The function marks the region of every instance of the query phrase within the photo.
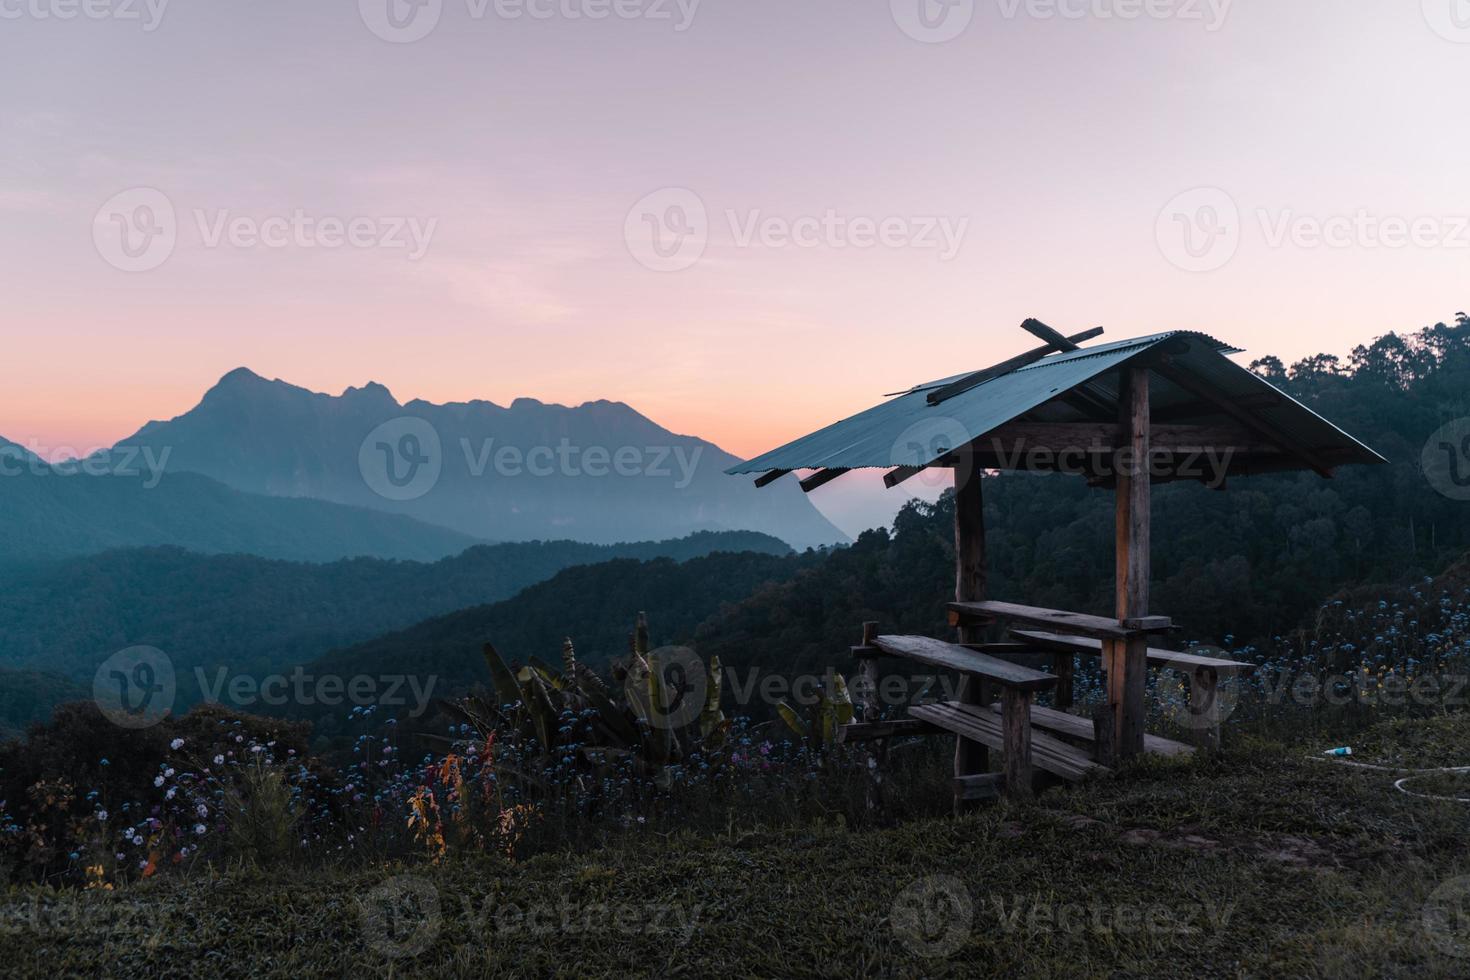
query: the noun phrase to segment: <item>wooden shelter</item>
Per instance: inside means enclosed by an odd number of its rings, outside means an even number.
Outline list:
[[[954,702],[912,706],[907,720],[881,722],[871,695],[846,736],[880,740],[906,732],[949,732],[956,735],[955,788],[957,801],[1032,790],[1033,768],[1070,780],[1142,751],[1187,752],[1195,747],[1144,733],[1146,670],[1152,665],[1184,670],[1190,678],[1189,708],[1204,746],[1218,745],[1219,728],[1213,717],[1219,676],[1250,665],[1151,648],[1150,640],[1175,628],[1169,618],[1149,614],[1151,485],[1193,479],[1222,490],[1233,476],[1307,468],[1328,479],[1339,465],[1385,462],[1380,455],[1226,356],[1239,351],[1195,331],[1176,331],[1083,348],[1102,328],[1068,337],[1033,319],[1021,325],[1043,343],[1034,349],[987,368],[915,386],[872,408],[727,470],[733,474],[755,474],[758,488],[796,471],[810,471],[799,483],[808,492],[854,469],[883,467],[890,488],[933,466],[954,469],[956,586],[948,617],[959,633],[955,643],[924,637],[881,636],[867,623],[856,654],[868,685],[876,686],[878,657],[897,656],[960,673],[959,696]],[[987,597],[983,473],[1002,469],[1075,473],[1115,496],[1115,600],[1112,618],[1000,602]],[[1076,656],[1101,656],[1106,677],[1107,704],[1091,720],[1071,714],[1073,669]],[[1012,642],[985,644],[983,633],[997,623],[1009,627]],[[1054,708],[1033,706],[1035,692],[1055,688]],[[1003,772],[988,773],[990,748],[1004,751]]]

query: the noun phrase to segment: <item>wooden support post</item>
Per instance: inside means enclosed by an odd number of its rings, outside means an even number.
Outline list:
[[[864,722],[872,723],[879,721],[880,711],[878,701],[878,668],[876,656],[864,656],[860,665],[862,703],[863,707],[861,718]],[[871,648],[878,633],[877,629],[879,624],[875,621],[865,621],[862,625],[862,646]]]
[[[1099,765],[1111,768],[1116,761],[1113,745],[1116,727],[1114,713],[1108,704],[1094,705],[1092,716],[1094,731],[1094,756]]]
[[[1144,367],[1123,368],[1120,400],[1124,456],[1119,461],[1115,493],[1116,589],[1116,616],[1121,621],[1138,620],[1148,615],[1150,566],[1150,515],[1151,493],[1149,468],[1150,434],[1149,371]],[[1114,750],[1119,758],[1128,758],[1143,752],[1144,733],[1147,639],[1146,635],[1107,643],[1108,701],[1115,713]]]
[[[956,467],[955,505],[956,601],[981,601],[986,597],[986,555],[983,510],[982,473],[972,467]],[[984,774],[989,771],[989,750],[982,744],[956,735],[954,775],[957,779]],[[962,704],[984,705],[989,702],[989,693],[979,678],[963,674],[960,679],[958,699]],[[983,627],[960,625],[959,642],[982,642]],[[958,794],[954,803],[957,812],[971,805]]]
[[[887,760],[888,739],[877,739],[869,748],[865,758],[869,777],[865,797],[867,809],[873,812],[881,812],[883,805],[883,770]],[[861,720],[869,725],[879,722],[881,712],[878,697],[878,656],[862,656],[860,669],[862,706]],[[878,634],[878,621],[864,621],[862,628],[862,647],[871,649]]]
[[[1002,728],[1004,752],[1004,781],[1006,795],[1016,799],[1026,799],[1032,797],[1031,722],[1031,692],[1007,686],[1001,692]]]
[[[1205,751],[1214,752],[1220,749],[1221,728],[1218,700],[1218,672],[1215,668],[1201,665],[1192,670],[1189,699],[1192,733],[1196,744]]]
[[[1074,686],[1075,653],[1059,651],[1054,654],[1053,663],[1053,672],[1059,680],[1054,694],[1054,705],[1059,710],[1066,710],[1074,704]]]

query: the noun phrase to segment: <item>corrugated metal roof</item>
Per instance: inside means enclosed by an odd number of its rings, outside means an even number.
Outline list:
[[[1191,341],[1182,353],[1171,350],[1173,367],[1232,399],[1270,391],[1281,396],[1274,406],[1251,410],[1265,425],[1308,449],[1330,451],[1335,463],[1382,462],[1380,455],[1224,355],[1238,350],[1195,331],[1171,331],[1052,355],[937,404],[929,405],[926,392],[967,375],[961,374],[920,385],[867,410],[726,470],[732,474],[819,468],[883,468],[931,465],[950,451],[1032,411],[1071,389],[1090,384],[1103,397],[1116,398],[1118,387],[1117,369],[1142,353],[1175,338]],[[1192,395],[1155,376],[1151,383],[1151,400],[1155,411],[1192,400]]]

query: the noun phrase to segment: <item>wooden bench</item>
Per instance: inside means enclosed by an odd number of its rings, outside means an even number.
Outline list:
[[[1200,667],[1207,667],[1222,673],[1248,672],[1254,669],[1255,665],[1248,663],[1150,647],[1147,651],[1147,659],[1150,666],[1194,669]],[[1055,651],[1097,656],[1102,656],[1102,642],[1096,639],[1030,630],[1010,630],[1011,634],[1029,645]]]
[[[972,799],[1003,789],[1009,796],[1026,797],[1032,793],[1033,760],[1036,738],[1044,739],[1039,762],[1050,771],[1058,752],[1076,752],[1066,745],[1045,735],[1033,735],[1031,720],[1032,698],[1037,691],[1049,689],[1057,683],[1057,677],[1001,659],[968,647],[923,636],[865,636],[865,644],[882,652],[961,674],[960,701],[910,707],[909,714],[917,720],[954,733],[960,739],[1003,751],[1003,773],[1001,779],[984,778],[990,774],[968,771],[957,745],[956,800]],[[999,719],[992,716],[982,701],[980,681],[992,683],[1001,688]]]
[[[1049,628],[1063,634],[1090,637],[1102,640],[1126,640],[1140,636],[1172,631],[1174,627],[1169,617],[1151,616],[1128,620],[1119,620],[1090,615],[1005,602],[988,600],[975,602],[952,602],[947,604],[950,624],[955,626],[993,623],[997,621],[1013,622]]]
[[[1090,719],[1066,712],[1034,705],[1032,711],[1033,724],[1036,728],[1088,743],[1094,743],[1096,739],[1095,723]],[[1177,756],[1193,754],[1195,747],[1185,743],[1145,733],[1145,752],[1166,756]]]
[[[956,701],[910,706],[909,713],[914,718],[1001,751],[1005,754],[1007,764],[1005,786],[1008,794],[1015,795],[1018,787],[1012,782],[1010,761],[1012,729],[1004,717],[1004,705],[966,705]],[[1031,762],[1036,767],[1070,781],[1078,781],[1093,773],[1106,771],[1088,753],[1044,732],[1032,730],[1029,717],[1027,727]],[[961,782],[956,789],[967,788],[973,783]],[[956,775],[956,779],[963,781],[968,777]],[[1029,778],[1025,787],[1029,793]]]
[[[1255,670],[1255,664],[1151,647],[1146,651],[1146,663],[1151,667],[1176,670],[1188,675],[1190,682],[1189,709],[1191,716],[1191,727],[1201,745],[1211,749],[1218,748],[1220,741],[1220,721],[1217,714],[1220,675],[1239,674]],[[1010,634],[1025,643],[1051,651],[1066,659],[1065,665],[1059,660],[1054,669],[1069,682],[1071,677],[1071,661],[1076,654],[1102,657],[1104,640],[1082,636],[1072,636],[1051,632],[1011,629]],[[1060,708],[1070,704],[1070,697],[1061,697],[1065,690],[1059,687],[1057,703]],[[1145,741],[1154,737],[1145,735]]]

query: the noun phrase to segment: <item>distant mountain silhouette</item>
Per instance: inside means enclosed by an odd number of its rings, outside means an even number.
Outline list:
[[[49,465],[14,444],[0,438],[0,565],[89,554],[112,548],[169,544],[204,553],[246,553],[275,558],[321,561],[357,556],[433,560],[457,553],[480,542],[470,536],[403,516],[316,500],[280,498],[242,492],[196,473],[153,474],[141,455],[128,461],[118,452],[110,459]]]
[[[380,383],[346,389],[339,397],[317,393],[240,368],[225,375],[192,410],[167,422],[151,422],[117,446],[167,453],[167,473],[198,472],[241,490],[281,497],[308,497],[402,514],[483,539],[499,541],[563,538],[602,543],[676,537],[700,530],[755,529],[800,547],[844,541],[843,535],[808,502],[792,480],[758,493],[749,481],[723,474],[737,459],[704,439],[671,433],[621,402],[597,401],[571,407],[522,398],[505,407],[484,401],[438,405],[418,399],[401,405]]]

